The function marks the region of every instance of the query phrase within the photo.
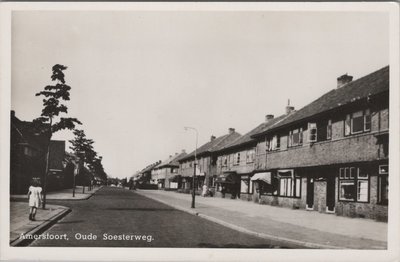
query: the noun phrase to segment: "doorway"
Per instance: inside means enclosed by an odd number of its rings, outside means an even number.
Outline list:
[[[326,188],[327,186],[326,195],[326,202],[327,212],[331,212],[334,213],[335,211],[335,178],[334,176],[330,176],[328,177],[327,178],[327,183]]]
[[[306,208],[310,210],[312,210],[314,205],[314,178],[310,177],[307,177],[307,191]]]

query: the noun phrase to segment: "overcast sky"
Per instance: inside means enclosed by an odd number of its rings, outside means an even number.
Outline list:
[[[69,108],[69,116],[80,119],[87,136],[95,141],[95,149],[103,158],[103,163],[107,173],[114,177],[129,177],[135,172],[156,161],[165,159],[170,155],[185,149],[190,152],[195,148],[195,133],[184,130],[184,126],[195,126],[199,132],[199,146],[208,141],[211,135],[225,135],[231,126],[242,135],[262,122],[266,114],[282,115],[288,99],[295,108],[299,109],[335,87],[337,76],[347,73],[357,79],[389,64],[388,16],[384,13],[362,12],[137,12],[130,11],[108,12],[49,12],[20,11],[12,13],[12,107],[20,119],[28,121],[41,115],[42,99],[33,95],[50,83],[51,67],[58,63],[69,67],[65,72],[67,84],[71,86],[71,100],[67,104]],[[53,139],[72,139],[70,131],[57,133]]]

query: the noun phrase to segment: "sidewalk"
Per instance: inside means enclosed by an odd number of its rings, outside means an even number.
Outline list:
[[[84,200],[90,198],[95,192],[101,188],[102,187],[96,187],[89,191],[87,185],[85,188],[85,193],[83,193],[83,187],[81,186],[76,186],[75,191],[75,197],[72,197],[72,187],[71,189],[67,189],[56,191],[48,192],[46,195],[46,200]],[[23,195],[11,195],[10,198],[13,199],[27,199],[27,195],[25,194]]]
[[[44,210],[40,208],[37,211],[36,217],[36,221],[30,221],[28,217],[29,215],[29,208],[27,202],[10,202],[10,245],[12,246],[25,245],[23,244],[30,240],[25,240],[22,238],[20,238],[21,234],[28,235],[33,235],[40,234],[50,226],[57,220],[67,214],[71,210],[66,207],[55,205],[46,205],[46,209]]]
[[[291,209],[266,205],[261,205],[251,202],[213,197],[206,197],[196,196],[196,208],[191,210],[191,195],[169,191],[155,190],[137,190],[136,192],[140,194],[176,208],[199,216],[236,230],[258,236],[264,238],[279,241],[293,247],[329,248],[332,249],[387,249],[387,223],[372,221],[374,220],[342,217],[330,214],[322,214],[317,212]]]

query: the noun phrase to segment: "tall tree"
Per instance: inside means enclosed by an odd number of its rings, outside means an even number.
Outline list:
[[[42,113],[40,117],[34,120],[34,123],[39,123],[47,127],[44,132],[46,132],[49,138],[46,155],[46,165],[43,182],[43,210],[46,205],[46,195],[47,179],[49,168],[49,155],[50,143],[53,133],[65,129],[74,129],[76,124],[82,124],[77,118],[60,117],[60,114],[68,114],[68,107],[62,103],[65,101],[70,100],[70,93],[71,87],[65,84],[65,76],[63,72],[67,67],[56,63],[52,68],[51,80],[57,83],[54,85],[49,85],[45,86],[43,91],[36,93],[36,96],[44,96]]]

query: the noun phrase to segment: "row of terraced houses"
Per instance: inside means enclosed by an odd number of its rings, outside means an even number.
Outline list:
[[[288,104],[285,114],[279,116],[267,115],[262,123],[244,135],[239,134],[233,128],[229,128],[228,134],[219,137],[211,136],[211,140],[197,149],[196,190],[200,191],[205,183],[214,193],[214,197],[227,197],[264,204],[335,214],[344,216],[369,218],[387,222],[388,206],[388,196],[389,94],[389,65],[375,72],[354,81],[352,76],[346,75],[337,78],[337,87],[309,104],[298,110]],[[193,152],[187,154],[184,152],[171,156],[163,162],[157,162],[144,169],[147,173],[148,182],[157,184],[160,189],[176,190],[188,194],[192,189],[195,156]],[[139,181],[145,172],[139,172],[133,177]]]

